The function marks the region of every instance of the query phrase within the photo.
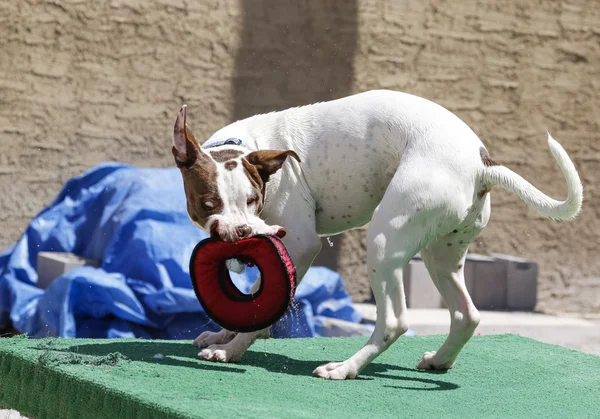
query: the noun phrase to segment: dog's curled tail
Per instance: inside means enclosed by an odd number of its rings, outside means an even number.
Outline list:
[[[491,160],[485,161],[486,165],[482,170],[480,178],[488,187],[496,185],[519,196],[527,205],[536,210],[543,216],[556,220],[572,220],[578,215],[581,209],[583,198],[583,188],[575,166],[562,146],[548,134],[548,144],[551,152],[560,167],[567,182],[568,190],[568,196],[566,200],[562,201],[555,200],[546,195],[516,173],[504,166],[494,164]]]

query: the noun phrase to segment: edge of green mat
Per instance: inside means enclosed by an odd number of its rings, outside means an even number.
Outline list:
[[[110,419],[121,417],[145,419],[155,417],[158,412],[161,418],[170,419],[178,419],[184,417],[170,410],[163,409],[160,405],[147,403],[118,390],[104,388],[99,385],[72,375],[51,364],[45,365],[20,356],[14,352],[8,353],[0,350],[0,408],[16,409],[23,415],[38,419],[49,418],[54,419],[71,417],[78,418],[89,417],[91,412],[95,413],[94,417]],[[4,380],[19,383],[18,385],[8,386],[3,385]],[[66,390],[71,386],[76,389],[76,393]],[[21,338],[6,338],[10,339],[23,339]]]
[[[198,363],[198,372],[207,371],[206,376],[200,376],[199,383],[218,388],[222,377],[225,382],[227,375],[220,375],[220,370],[239,373],[231,375],[233,382],[244,383],[246,390],[260,387],[260,383],[251,380],[260,376],[274,390],[278,385],[287,385],[282,394],[295,395],[303,392],[326,390],[328,397],[337,397],[342,401],[334,405],[342,409],[334,416],[347,417],[346,405],[351,400],[336,392],[340,389],[358,388],[367,397],[369,391],[381,391],[381,395],[373,393],[374,400],[389,396],[389,389],[426,390],[420,400],[426,400],[432,408],[427,411],[438,412],[436,403],[453,401],[445,392],[435,397],[425,396],[431,388],[407,386],[406,382],[452,382],[445,375],[417,372],[414,366],[423,352],[421,346],[429,349],[440,345],[446,335],[407,337],[395,345],[398,352],[388,351],[367,368],[356,383],[331,383],[311,376],[313,366],[351,354],[366,338],[275,339],[255,345],[239,366],[216,366],[198,360],[190,341],[145,340],[145,339],[30,339],[24,336],[0,339],[0,406],[15,409],[32,418],[196,418],[203,415],[217,416],[220,403],[236,397],[235,390],[228,399],[220,393],[190,388],[197,376],[195,365]],[[459,382],[472,375],[465,389],[476,396],[485,393],[486,383],[499,380],[509,388],[508,395],[516,395],[514,385],[528,385],[527,380],[550,380],[560,385],[550,393],[560,395],[574,385],[571,390],[585,394],[585,402],[576,409],[555,405],[567,401],[568,406],[569,397],[550,399],[550,409],[543,410],[557,413],[546,417],[560,417],[565,412],[578,412],[578,417],[593,417],[588,412],[595,411],[596,375],[585,377],[590,368],[600,372],[600,357],[513,334],[475,337],[466,349],[461,368],[454,369],[453,376]],[[548,362],[525,374],[520,371],[515,376],[501,375],[494,378],[493,373],[502,370],[502,363],[494,363],[494,355],[499,348],[505,355],[512,347],[516,352],[502,358],[504,362],[528,363],[536,348],[546,348]],[[244,397],[244,404],[236,409],[222,410],[241,416],[263,418],[269,416],[269,403],[261,398]],[[322,412],[301,397],[293,400],[302,401],[294,411],[275,409],[269,417],[275,417],[284,411],[291,417],[318,417]],[[498,412],[494,396],[475,402],[478,405],[468,408],[477,414],[471,417],[493,417]],[[156,353],[168,354],[165,346],[176,345],[170,356],[195,358],[183,366],[193,368],[177,373],[181,363],[163,365],[163,361],[153,359]],[[163,382],[184,383],[177,391],[166,391],[167,397],[148,397],[149,391],[159,389]],[[553,364],[563,368],[567,364],[576,363],[576,372],[565,380],[553,373]],[[163,378],[152,378],[150,386],[145,377],[162,377],[150,368],[146,374],[138,362],[151,362],[164,370]],[[126,386],[114,385],[120,371],[135,371]],[[356,402],[355,412],[371,412],[370,407],[365,408],[366,398]],[[414,411],[401,414],[404,416],[424,414],[423,405],[411,405]],[[290,348],[306,348],[304,355],[288,356]],[[524,398],[517,404],[521,410],[527,406],[531,410],[531,399]],[[78,349],[87,345],[102,347],[99,350],[87,351]],[[480,365],[474,376],[468,366]],[[331,400],[321,398],[320,403],[331,405]],[[446,416],[459,417],[451,409]],[[535,391],[528,391],[530,397],[536,397]],[[181,390],[184,397],[180,401],[177,396]],[[134,356],[138,352],[143,353],[142,359]],[[212,402],[211,394],[220,396]],[[462,403],[472,403],[463,396]],[[173,371],[167,365],[177,365]],[[301,375],[295,370],[301,365]],[[111,370],[118,375],[111,378]],[[384,380],[379,388],[377,380]]]

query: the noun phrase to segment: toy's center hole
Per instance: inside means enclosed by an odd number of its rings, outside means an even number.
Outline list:
[[[239,255],[232,258],[227,259],[228,265],[232,268],[230,273],[234,274],[229,276],[231,282],[236,289],[234,292],[236,291],[242,295],[248,297],[253,297],[258,293],[249,293],[259,277],[258,273],[254,279],[252,273],[252,270],[248,269],[256,266],[255,260],[245,255]],[[246,268],[245,273],[240,275],[235,273],[244,267]],[[246,289],[246,292],[242,291]]]

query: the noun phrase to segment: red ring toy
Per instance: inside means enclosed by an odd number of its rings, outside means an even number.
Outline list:
[[[292,261],[284,245],[278,237],[270,235],[257,235],[234,242],[225,242],[216,238],[207,238],[198,243],[194,249],[190,261],[190,274],[195,294],[207,315],[218,324],[228,330],[240,332],[249,332],[266,328],[281,318],[288,308],[294,296],[296,284],[296,271]],[[233,283],[225,263],[229,258],[236,258],[248,265],[256,265],[261,273],[261,286],[254,294],[244,294]]]

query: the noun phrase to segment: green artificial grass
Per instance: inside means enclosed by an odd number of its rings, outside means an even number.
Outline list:
[[[239,364],[218,364],[201,361],[196,358],[197,351],[189,341],[28,339],[20,337],[0,339],[0,407],[16,409],[32,418],[214,418],[218,417],[271,418],[425,418],[596,418],[600,417],[600,357],[512,335],[475,336],[465,347],[454,369],[447,372],[425,372],[414,369],[424,351],[437,349],[445,336],[403,337],[352,381],[329,381],[311,377],[312,369],[326,362],[346,359],[365,342],[365,338],[275,339],[257,342]]]

